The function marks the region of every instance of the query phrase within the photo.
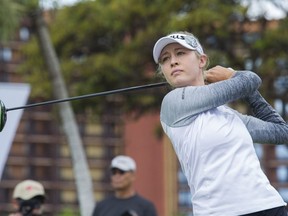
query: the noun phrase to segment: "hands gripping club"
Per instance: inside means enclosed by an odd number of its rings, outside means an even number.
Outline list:
[[[6,109],[4,104],[0,99],[0,132],[2,131],[5,125],[7,117]]]

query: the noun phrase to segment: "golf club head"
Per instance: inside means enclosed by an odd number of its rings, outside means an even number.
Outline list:
[[[5,125],[7,117],[6,110],[4,103],[0,100],[0,132],[2,131]]]

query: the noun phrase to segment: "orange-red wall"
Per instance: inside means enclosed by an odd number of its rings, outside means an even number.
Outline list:
[[[161,126],[160,125],[159,114],[158,113],[154,114],[149,114],[142,117],[140,119],[134,120],[127,118],[125,122],[125,154],[126,154],[134,158],[137,164],[137,177],[135,186],[138,193],[150,200],[155,204],[159,216],[164,216],[164,182],[163,149],[163,145],[160,139],[157,139],[156,134],[157,127]]]

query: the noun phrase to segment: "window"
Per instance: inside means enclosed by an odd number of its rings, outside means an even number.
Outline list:
[[[178,170],[178,182],[181,184],[188,184],[186,177],[182,171],[181,168]]]
[[[188,186],[187,179],[182,171],[181,167],[179,165],[178,172],[178,207],[179,213],[184,216],[188,216],[192,215],[192,206],[191,197],[192,199],[191,193]]]
[[[260,160],[263,156],[263,149],[261,145],[262,144],[254,144],[255,150],[258,157]]]
[[[278,191],[286,203],[288,200],[288,189],[286,188],[279,188]]]
[[[30,35],[29,29],[26,27],[22,27],[19,32],[19,34],[20,40],[25,41],[27,41],[29,39]]]
[[[250,59],[246,59],[244,64],[245,64],[244,68],[247,70],[252,70],[253,68],[253,61]]]
[[[279,159],[288,159],[288,147],[285,145],[277,145],[276,147],[275,145],[275,150],[276,158]]]
[[[12,53],[11,49],[7,47],[2,47],[4,48],[0,49],[0,59],[6,62],[11,61],[12,59]]]
[[[287,179],[288,175],[288,170],[286,166],[278,166],[276,172],[277,176],[277,180],[280,182],[287,182],[288,178]]]

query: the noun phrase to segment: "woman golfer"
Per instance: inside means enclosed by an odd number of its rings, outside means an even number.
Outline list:
[[[207,56],[197,38],[188,32],[177,32],[161,38],[156,42],[153,51],[153,57],[167,81],[174,89],[165,96],[162,102],[160,118],[163,129],[170,139],[177,155],[184,173],[187,178],[192,196],[193,211],[195,216],[237,216],[241,215],[258,216],[287,216],[286,204],[267,178],[261,168],[252,142],[274,144],[288,144],[288,127],[286,123],[264,99],[257,90],[261,83],[261,79],[255,73],[248,71],[237,71],[219,66],[214,67],[206,71],[207,61]],[[241,98],[246,100],[255,116],[244,115],[224,105]],[[205,82],[211,83],[205,86]]]

